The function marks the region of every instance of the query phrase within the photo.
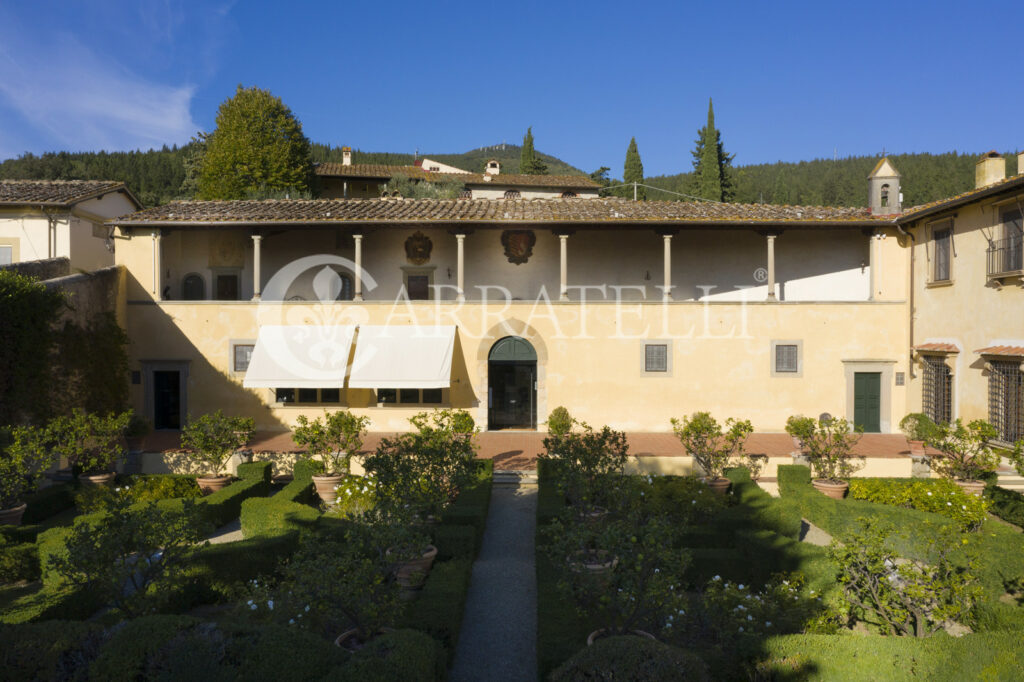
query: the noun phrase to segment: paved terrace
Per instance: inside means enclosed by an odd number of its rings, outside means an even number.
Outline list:
[[[531,431],[496,431],[480,433],[475,440],[479,448],[479,458],[494,460],[495,468],[501,470],[535,470],[538,453],[543,452],[543,440],[547,434]],[[632,432],[626,434],[631,454],[641,457],[680,457],[688,455],[673,433]],[[865,434],[854,448],[854,455],[870,458],[905,458],[910,456],[910,445],[902,434]],[[779,457],[791,456],[796,449],[793,439],[786,433],[753,433],[745,444],[748,453]],[[289,432],[257,432],[249,444],[255,454],[300,452],[304,449],[294,443]],[[180,449],[180,435],[176,432],[152,432],[144,439],[143,450],[147,452],[171,452]],[[397,435],[393,433],[371,432],[364,438],[364,451],[373,451],[382,438]]]

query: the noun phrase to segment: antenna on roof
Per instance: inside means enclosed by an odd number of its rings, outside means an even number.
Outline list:
[[[415,150],[414,155],[414,161],[418,159],[418,146]]]
[[[834,162],[837,161],[837,147],[838,146],[834,147],[834,153],[833,160]]]

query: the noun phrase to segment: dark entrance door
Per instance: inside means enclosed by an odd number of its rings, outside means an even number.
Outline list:
[[[180,393],[181,381],[180,371],[167,371],[155,370],[153,374],[153,383],[154,429],[172,429],[176,430],[181,428],[181,397]]]
[[[489,355],[488,375],[489,379],[488,394],[489,401],[488,428],[492,430],[514,428],[531,429],[536,427],[536,384],[537,368],[536,353],[527,340],[517,337],[504,337],[493,346]]]
[[[854,374],[854,418],[855,426],[863,428],[864,432],[875,433],[880,432],[881,384],[881,373],[869,373],[859,372]]]

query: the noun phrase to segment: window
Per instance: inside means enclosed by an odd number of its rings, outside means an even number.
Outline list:
[[[924,367],[922,381],[923,392],[922,401],[922,411],[937,423],[949,423],[952,418],[951,404],[952,400],[952,376],[951,371],[944,358],[935,356],[924,356]]]
[[[233,348],[233,372],[246,372],[250,362],[254,347],[252,344],[236,344]]]
[[[888,183],[881,185],[880,199],[880,203],[881,207],[889,207],[889,198],[890,188]]]
[[[988,250],[988,276],[996,276],[1017,273],[1024,269],[1024,223],[1021,211],[1017,209],[1004,211],[1001,215],[1002,231],[1001,238],[992,242]]]
[[[989,421],[998,431],[1000,440],[1007,443],[1012,443],[1024,438],[1024,375],[1021,371],[1021,363],[1014,361],[992,361],[989,377]]]
[[[504,194],[504,199],[519,199],[521,196],[520,191],[516,190],[506,190]]]
[[[770,351],[770,374],[774,377],[801,377],[803,368],[802,361],[802,340],[777,340],[771,342]]]
[[[318,389],[312,388],[300,388],[298,391],[298,402],[303,403],[313,403],[318,402]]]
[[[435,405],[443,403],[443,389],[377,389],[377,403],[383,405],[392,405],[396,404],[407,405]]]
[[[576,198],[577,194],[573,191],[565,191],[561,193],[561,198]]]
[[[340,389],[335,388],[331,389],[323,388],[325,389],[320,389],[320,403],[340,403]]]
[[[377,389],[377,397],[378,403],[385,404],[393,404],[397,403],[397,389]]]
[[[468,189],[464,189],[459,192],[458,199],[472,199],[472,191]]]
[[[191,273],[184,278],[182,284],[182,300],[205,300],[205,284],[203,279],[199,274]]]
[[[279,388],[275,390],[275,401],[279,403],[295,403],[296,390],[292,388]]]
[[[429,277],[426,275],[409,275],[407,279],[407,292],[410,300],[429,300]]]
[[[934,248],[933,273],[932,282],[948,282],[951,278],[951,249],[952,231],[951,227],[944,227],[934,231]],[[949,225],[949,223],[944,223],[944,225]]]
[[[421,402],[425,404],[440,404],[442,401],[442,389],[423,389],[421,393],[422,397]]]
[[[340,403],[340,389],[336,388],[279,388],[275,390],[275,402],[280,403],[317,404],[336,404]]]
[[[668,350],[666,344],[646,344],[645,349],[645,372],[667,372],[668,368]]]
[[[399,389],[399,402],[403,404],[414,404],[419,402],[419,389]]]
[[[240,300],[240,291],[239,282],[240,278],[238,274],[216,274],[215,285],[216,300]]]
[[[9,265],[13,263],[13,246],[0,246],[0,265]]]

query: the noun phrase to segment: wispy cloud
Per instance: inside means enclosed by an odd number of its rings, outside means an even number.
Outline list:
[[[149,80],[112,57],[99,54],[70,34],[51,32],[40,42],[0,31],[3,35],[0,46],[0,97],[9,108],[18,112],[27,125],[35,129],[41,138],[69,150],[130,149],[186,142],[198,128],[189,111],[195,88],[189,84],[167,84]]]

